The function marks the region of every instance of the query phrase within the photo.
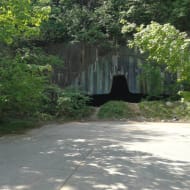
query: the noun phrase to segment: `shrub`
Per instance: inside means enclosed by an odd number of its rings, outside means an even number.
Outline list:
[[[188,104],[187,103],[177,102],[178,101],[174,102],[154,101],[144,101],[139,104],[141,115],[145,117],[145,118],[162,119],[171,119],[175,118],[182,119],[188,119],[188,116],[190,112],[190,108]]]
[[[42,100],[43,94],[44,89],[47,81],[44,77],[39,75],[39,74],[32,72],[32,71],[28,66],[28,65],[24,63],[20,63],[17,59],[13,58],[4,58],[0,60],[0,112],[2,117],[4,116],[2,115],[16,116],[31,115],[39,109]]]
[[[159,118],[164,119],[168,118],[168,119],[173,117],[175,115],[171,112],[173,111],[168,107],[167,107],[165,103],[161,101],[144,101],[139,104],[139,105],[141,112],[142,115],[147,118]]]
[[[72,118],[77,119],[89,116],[90,112],[90,109],[88,105],[87,105],[90,99],[90,98],[83,93],[79,91],[73,90],[64,90],[64,91],[58,99],[57,102],[57,114],[59,117],[68,118]]]
[[[32,118],[16,119],[11,118],[9,119],[5,118],[7,119],[1,120],[0,121],[0,136],[7,134],[21,134],[33,128],[38,127],[39,124],[38,121]]]
[[[5,117],[18,117],[33,116],[33,115],[37,116],[36,113],[44,112],[48,114],[55,114],[56,110],[56,104],[58,95],[58,87],[51,85],[50,83],[53,67],[62,67],[62,60],[55,56],[50,55],[46,55],[41,49],[33,47],[35,48],[23,48],[17,49],[15,53],[10,54],[10,50],[1,54],[0,63],[0,119],[3,119]]]
[[[52,84],[48,86],[44,91],[43,104],[40,111],[44,114],[49,114],[53,116],[55,116],[57,112],[57,101],[63,90],[59,87],[56,85]]]
[[[98,113],[98,117],[102,119],[118,119],[127,118],[133,116],[133,114],[127,103],[122,101],[110,101],[101,106],[99,111]]]

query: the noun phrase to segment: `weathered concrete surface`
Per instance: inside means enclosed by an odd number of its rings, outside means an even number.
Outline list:
[[[190,124],[176,123],[147,123],[125,122],[103,122],[81,123],[77,122],[63,125],[51,125],[32,131],[26,135],[21,136],[3,137],[0,138],[0,190],[92,190],[94,189],[99,190],[190,190]]]

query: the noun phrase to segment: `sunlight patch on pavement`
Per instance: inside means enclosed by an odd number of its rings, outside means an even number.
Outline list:
[[[174,138],[174,140],[165,139],[167,140],[160,142],[150,142],[152,141],[146,142],[136,142],[129,144],[131,145],[126,145],[128,150],[135,151],[139,151],[152,154],[154,156],[158,156],[162,158],[169,159],[175,161],[181,161],[190,162],[190,153],[189,146],[190,148],[190,143],[180,142],[176,142]],[[187,151],[184,151],[185,150]]]
[[[23,185],[20,185],[16,186],[4,186],[0,187],[0,190],[26,190],[30,188],[29,186]]]
[[[128,187],[121,183],[115,183],[117,184],[109,185],[102,184],[96,185],[94,185],[94,188],[98,189],[102,189],[117,190],[128,190]]]
[[[78,187],[77,189],[73,187],[69,186],[65,186],[60,189],[61,190],[78,190]]]

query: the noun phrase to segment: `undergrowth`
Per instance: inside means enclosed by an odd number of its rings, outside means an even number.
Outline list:
[[[133,116],[133,112],[132,111],[126,102],[120,101],[110,101],[101,106],[99,111],[98,114],[98,118],[103,119],[117,119],[128,118]]]
[[[177,119],[181,119],[185,120],[189,118],[190,112],[190,107],[188,103],[180,102],[173,102],[155,101],[145,101],[138,104],[141,112],[141,115],[146,118],[161,119],[172,119],[176,118]]]
[[[38,121],[32,118],[24,119],[10,118],[12,119],[5,119],[0,121],[0,136],[10,134],[22,134],[26,132],[27,130],[32,129],[36,127],[38,127],[39,123]]]
[[[99,111],[98,114],[98,118],[103,119],[123,119],[150,120],[154,121],[165,120],[189,120],[190,118],[190,104],[186,102],[179,102],[151,101],[143,101],[137,104],[134,104],[121,101],[110,101],[101,106]]]

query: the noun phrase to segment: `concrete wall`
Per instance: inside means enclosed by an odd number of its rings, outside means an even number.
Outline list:
[[[57,55],[63,59],[63,69],[56,70],[53,77],[53,81],[58,84],[62,87],[71,86],[78,89],[82,90],[90,95],[103,94],[107,94],[110,92],[112,84],[113,76],[118,75],[124,75],[127,80],[130,93],[147,93],[147,86],[146,88],[142,86],[141,81],[139,81],[140,70],[137,65],[144,62],[144,58],[140,55],[131,50],[126,47],[122,47],[116,50],[109,48],[102,48],[80,43],[70,44],[57,43],[53,43],[46,46],[45,48],[47,52],[53,54]]]

